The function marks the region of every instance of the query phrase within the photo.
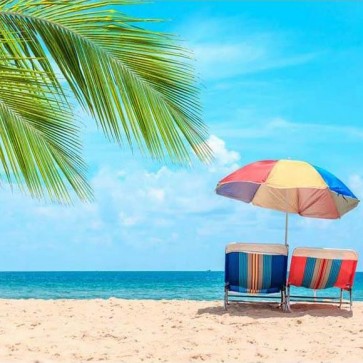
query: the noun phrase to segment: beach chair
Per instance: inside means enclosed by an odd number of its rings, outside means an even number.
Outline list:
[[[285,292],[287,269],[287,262],[288,250],[286,246],[282,244],[239,243],[231,243],[226,246],[225,255],[225,283],[224,306],[226,310],[230,301],[246,302],[245,298],[272,299],[277,299],[281,307],[285,309]],[[276,296],[277,292],[281,294]],[[275,296],[269,295],[274,293]]]
[[[319,248],[296,248],[293,252],[287,286],[287,308],[290,312],[290,302],[295,301],[328,303],[338,303],[340,307],[344,304],[348,304],[352,309],[352,291],[358,256],[354,250]],[[316,290],[329,288],[335,287],[340,289],[340,297],[316,297]],[[309,296],[293,295],[290,294],[290,286],[302,287],[315,290],[313,297]],[[343,301],[343,291],[349,291],[349,301]]]

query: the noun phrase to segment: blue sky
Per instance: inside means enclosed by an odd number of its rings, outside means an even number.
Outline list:
[[[152,25],[157,29],[176,33],[195,54],[197,71],[202,83],[203,116],[210,129],[209,142],[215,153],[216,163],[208,167],[197,163],[190,170],[151,162],[108,143],[96,130],[91,120],[80,112],[84,122],[85,157],[90,167],[90,179],[95,191],[96,202],[88,205],[77,203],[70,208],[30,200],[27,196],[10,193],[5,187],[0,194],[2,209],[2,230],[0,264],[2,270],[223,270],[225,244],[234,241],[267,242],[282,242],[284,237],[284,215],[223,198],[214,194],[215,185],[221,178],[241,165],[260,159],[291,158],[304,160],[327,169],[339,177],[362,199],[363,195],[363,2],[319,2],[167,1],[127,7],[128,14],[169,19],[167,23]],[[290,245],[353,248],[363,256],[363,249],[361,241],[363,209],[359,207],[339,220],[333,221],[308,219],[293,215],[290,224]],[[363,259],[358,268],[363,271]]]

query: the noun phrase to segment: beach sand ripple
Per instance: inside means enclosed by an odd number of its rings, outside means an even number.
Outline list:
[[[43,363],[50,362],[221,362],[363,362],[363,303],[355,303],[353,312],[328,305],[294,304],[292,314],[284,314],[272,305],[231,305],[228,311],[224,311],[222,302],[196,301],[185,301],[123,300],[114,298],[106,300],[0,300],[0,362],[22,361]]]

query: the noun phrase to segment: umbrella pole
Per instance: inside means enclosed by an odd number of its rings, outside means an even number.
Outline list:
[[[285,245],[288,246],[288,212],[286,212],[285,219]]]

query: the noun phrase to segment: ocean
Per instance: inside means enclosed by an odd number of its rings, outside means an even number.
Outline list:
[[[93,299],[97,298],[106,299],[113,297],[127,299],[162,299],[223,300],[224,272],[217,271],[179,272],[170,272],[164,271],[162,272],[0,272],[0,298],[7,299],[28,299],[32,298],[47,299]],[[363,272],[357,272],[353,290],[353,300],[358,301],[363,301]],[[318,296],[338,296],[338,289],[327,289],[318,292]],[[312,295],[312,290],[300,288],[297,290],[292,288],[292,293],[298,292],[299,295]]]

